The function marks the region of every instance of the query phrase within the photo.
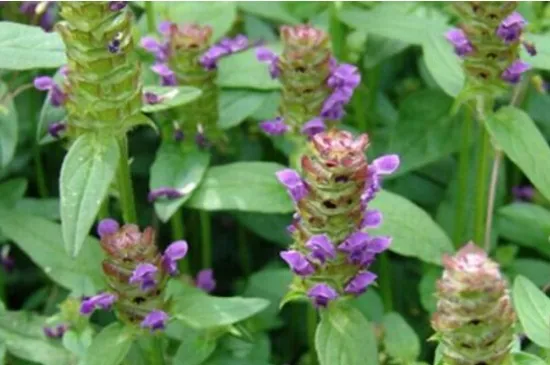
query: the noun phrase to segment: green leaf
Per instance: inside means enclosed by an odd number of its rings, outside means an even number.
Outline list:
[[[421,351],[419,338],[415,332],[402,317],[402,316],[397,313],[389,313],[384,316],[383,322],[385,333],[389,335],[384,336],[384,342],[385,350],[394,360],[398,360],[399,363],[407,363],[414,362],[418,357]]]
[[[10,208],[16,205],[16,204],[24,195],[27,189],[28,184],[26,179],[20,178],[15,178],[6,181],[0,184],[0,204]]]
[[[378,365],[378,354],[376,341],[372,325],[368,322],[358,310],[348,305],[339,302],[337,305],[331,305],[329,309],[321,312],[321,320],[317,328],[315,336],[315,347],[320,365],[362,365],[367,364]]]
[[[266,214],[250,212],[233,212],[233,214],[242,225],[264,239],[268,241],[276,243],[280,246],[286,248],[292,241],[291,237],[286,229],[292,221],[292,216],[289,214]]]
[[[46,322],[46,317],[42,317],[28,312],[16,312],[6,311],[0,313],[0,342],[4,343],[9,353],[18,358],[46,365],[67,365],[74,364],[74,359],[69,352],[62,347],[58,343],[48,340],[43,333],[43,328]]]
[[[285,167],[273,162],[236,162],[229,164],[213,167],[208,170],[202,183],[188,202],[188,206],[198,209],[211,211],[226,210],[252,211],[266,213],[288,213],[294,210],[293,204],[284,187],[276,180],[275,173]]]
[[[99,210],[101,204],[107,193],[116,171],[120,154],[117,141],[114,136],[99,136],[89,133],[80,136],[73,144],[65,157],[60,174],[60,199],[63,234],[66,250],[71,256],[76,256],[80,250],[87,236]]]
[[[37,68],[55,68],[66,64],[65,50],[64,45],[58,33],[54,32],[45,32],[40,27],[21,24],[5,21],[0,22],[0,69],[17,70],[25,70]]]
[[[202,93],[200,89],[194,87],[186,86],[175,87],[167,86],[162,86],[150,85],[143,88],[143,93],[152,93],[160,98],[160,102],[155,104],[148,104],[144,103],[141,109],[142,112],[149,113],[162,111],[186,104],[198,98]]]
[[[40,144],[44,144],[57,141],[55,138],[48,134],[48,126],[55,123],[65,120],[67,113],[65,107],[63,106],[56,107],[51,104],[51,99],[52,91],[48,91],[40,112],[36,133],[36,141],[40,141]],[[53,77],[53,79],[58,85],[62,85],[65,76],[63,76],[60,68]]]
[[[533,184],[546,198],[550,200],[550,169],[547,168],[550,160],[550,148],[542,135],[528,115],[524,112],[514,107],[503,107],[487,119],[485,125],[497,144],[504,152],[525,174]]]
[[[457,117],[451,117],[449,113],[453,100],[438,90],[422,90],[412,94],[402,103],[398,121],[394,127],[390,138],[388,150],[401,156],[401,166],[392,177],[401,175],[439,160],[460,149],[461,131],[461,124]]]
[[[85,355],[87,349],[92,343],[93,331],[91,327],[86,327],[83,331],[79,333],[78,331],[70,329],[64,333],[62,340],[63,346],[72,353],[79,357],[79,358]]]
[[[60,225],[49,221],[43,218],[21,213],[16,211],[0,208],[0,231],[11,240],[29,256],[53,281],[79,295],[92,295],[105,286],[101,270],[101,263],[103,255],[97,240],[92,238],[87,238],[82,250],[76,258],[69,257],[64,249]]]
[[[513,353],[513,359],[512,361],[513,365],[543,365],[547,364],[544,360],[532,354],[524,352]]]
[[[550,299],[530,281],[522,276],[517,276],[514,282],[513,289],[513,295],[514,305],[519,319],[528,338],[538,345],[544,348],[550,348]]]
[[[5,110],[0,111],[0,171],[6,167],[11,161],[14,155],[17,144],[18,136],[18,115],[14,104],[12,98],[8,96],[5,102]],[[0,82],[0,99],[4,97],[8,90],[5,84]],[[3,56],[1,56],[2,48],[1,44],[2,32],[2,22],[0,22],[0,65],[1,65]]]
[[[444,253],[449,253],[453,252],[453,246],[449,238],[444,232],[432,219],[426,212],[408,200],[398,195],[385,191],[381,191],[373,201],[369,204],[369,208],[379,209],[383,215],[383,221],[382,226],[378,229],[369,231],[375,234],[390,235],[393,239],[390,250],[402,255],[416,257],[423,261],[436,264],[441,266],[441,258]]]
[[[280,84],[277,80],[273,80],[269,74],[268,65],[260,62],[256,59],[256,47],[251,49],[222,58],[219,62],[218,66],[219,74],[217,82],[220,87],[237,88],[245,88],[265,90],[280,89]],[[281,44],[269,45],[267,47],[277,53],[281,51]]]
[[[30,215],[34,215],[46,218],[49,220],[60,220],[59,204],[59,200],[56,198],[47,198],[43,199],[29,198],[23,198],[25,199],[18,200],[15,207],[17,211],[21,213]]]
[[[112,324],[102,329],[100,333],[95,337],[82,360],[82,365],[118,365],[123,361],[129,351],[134,339],[134,334],[132,329],[119,323],[112,323]]]
[[[497,223],[499,235],[504,238],[511,241],[536,250],[550,258],[550,244],[549,240],[550,234],[550,210],[536,204],[516,202],[501,208],[497,211]]]
[[[369,288],[368,291],[352,300],[351,302],[367,319],[371,321],[380,322],[384,315],[384,306],[382,300],[377,292],[373,288]]]
[[[222,129],[228,129],[238,125],[260,108],[265,101],[270,97],[270,93],[247,90],[222,90],[219,101],[220,117],[217,125]]]
[[[437,303],[437,299],[435,295],[436,281],[441,277],[442,273],[441,268],[435,267],[430,267],[430,269],[424,271],[424,273],[420,281],[418,288],[420,298],[419,298],[423,308],[429,313],[433,313],[436,311]]]
[[[535,57],[531,56],[521,46],[521,58],[531,65],[534,69],[550,70],[550,45],[549,32],[544,34],[525,34],[525,38],[535,44],[537,50],[537,54]]]
[[[212,356],[205,362],[201,365],[269,365],[273,364],[269,361],[270,353],[270,348],[269,337],[265,334],[261,333],[251,340],[242,339],[231,336],[225,336],[219,344],[218,347]]]
[[[238,8],[244,12],[259,16],[260,17],[285,24],[296,24],[300,22],[300,19],[298,19],[288,11],[285,7],[286,2],[274,1],[269,2],[261,1],[249,1],[245,2],[238,2],[237,4]]]
[[[408,43],[374,34],[372,34],[367,37],[365,53],[363,60],[363,64],[365,68],[372,68],[379,64],[383,61],[399,53],[409,46]]]
[[[155,161],[151,167],[151,175],[150,186],[151,190],[161,187],[169,187],[177,189],[185,194],[181,198],[170,200],[160,200],[155,203],[155,210],[159,218],[164,222],[168,221],[173,214],[191,197],[191,194],[199,185],[207,170],[210,159],[210,154],[195,147],[184,151],[181,144],[165,141],[158,150]]]
[[[459,94],[463,87],[465,79],[464,73],[461,67],[460,59],[455,53],[451,44],[444,38],[444,33],[437,30],[429,33],[428,37],[423,44],[424,59],[428,70],[433,78],[446,94],[454,97]]]
[[[181,343],[174,357],[173,362],[175,364],[200,365],[207,359],[209,358],[216,349],[217,345],[217,338],[218,336],[207,331],[201,330],[197,330],[187,327],[183,327],[179,337]]]
[[[550,277],[550,263],[542,260],[534,259],[528,259],[516,258],[507,269],[508,269],[513,276],[521,275],[524,276],[531,281],[537,286],[542,287],[547,284]]]

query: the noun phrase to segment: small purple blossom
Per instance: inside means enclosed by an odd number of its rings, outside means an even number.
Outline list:
[[[216,286],[216,282],[213,275],[213,270],[211,269],[204,269],[200,271],[199,272],[195,279],[195,285],[198,289],[199,288],[208,293],[212,292],[215,288]]]
[[[58,123],[53,123],[48,126],[48,134],[50,134],[53,138],[57,138],[56,139],[61,137],[60,134],[61,133],[65,131],[67,127],[67,124],[63,122],[56,122]]]
[[[309,290],[307,294],[313,301],[316,307],[327,307],[330,301],[334,300],[339,296],[335,289],[328,285],[329,284],[320,283],[315,285]]]
[[[219,43],[219,45],[227,49],[230,53],[234,53],[242,51],[248,48],[249,46],[249,42],[248,38],[244,35],[240,34],[233,38],[226,38],[222,39]]]
[[[520,81],[522,73],[523,73],[530,69],[530,65],[520,60],[517,60],[504,71],[501,76],[502,79],[512,84],[516,84]]]
[[[120,227],[118,222],[113,219],[109,218],[107,218],[100,221],[97,227],[97,233],[100,238],[103,238],[114,234],[117,233]]]
[[[515,200],[522,201],[532,201],[535,193],[535,189],[531,186],[527,185],[525,186],[514,186],[512,189],[512,193],[515,199]]]
[[[523,41],[522,44],[523,46],[530,56],[536,56],[537,54],[537,50],[534,44],[535,43],[533,43],[529,41]]]
[[[288,264],[292,271],[298,275],[303,276],[308,276],[314,273],[315,269],[312,265],[303,254],[295,250],[290,250],[286,251],[282,251],[279,256]]]
[[[67,96],[59,86],[55,82],[51,77],[47,76],[39,76],[34,79],[33,83],[35,88],[42,91],[50,91],[50,102],[53,106],[57,107],[62,105],[65,103]]]
[[[185,136],[183,131],[179,126],[176,128],[174,128],[173,137],[176,142],[180,142],[183,141]]]
[[[368,286],[376,280],[377,276],[373,273],[366,271],[359,273],[348,282],[344,289],[346,293],[355,295],[359,295],[365,292]]]
[[[61,324],[54,327],[44,327],[43,330],[44,334],[49,338],[56,339],[62,338],[64,334],[67,330],[69,326],[65,324]]]
[[[349,64],[340,64],[333,70],[331,74],[327,80],[327,85],[334,89],[344,89],[348,93],[352,94],[354,89],[358,86],[361,80],[361,76],[356,66]]]
[[[163,98],[156,94],[152,92],[144,92],[143,97],[145,103],[148,104],[154,105],[155,104],[161,103],[163,100]]]
[[[375,228],[379,227],[382,222],[383,218],[381,212],[377,210],[367,210],[364,215],[363,220],[361,224],[361,229],[366,228]]]
[[[177,85],[177,80],[175,75],[173,71],[169,68],[167,64],[163,63],[157,63],[152,66],[151,65],[151,70],[160,76],[161,76],[162,80],[162,85],[165,86],[173,86]]]
[[[200,130],[196,133],[195,138],[195,142],[198,147],[202,149],[206,149],[210,147],[210,143],[205,134],[202,130]]]
[[[294,202],[297,202],[304,198],[308,193],[308,189],[305,183],[301,178],[299,174],[295,170],[289,169],[283,169],[276,173],[277,178],[287,189]]]
[[[393,154],[391,155],[385,155],[378,158],[373,161],[369,168],[374,169],[377,175],[388,175],[394,173],[398,168],[400,163],[400,159],[398,155]]]
[[[161,330],[165,329],[167,322],[169,318],[168,314],[163,311],[159,310],[153,310],[148,314],[140,324],[142,328],[148,328],[152,332],[156,330]]]
[[[332,120],[340,120],[345,114],[344,110],[344,106],[349,102],[351,96],[346,89],[337,89],[324,101],[321,112],[321,117]]]
[[[304,134],[310,137],[311,137],[318,133],[323,132],[326,128],[324,121],[320,118],[316,118],[312,119],[307,122],[302,126],[301,131]]]
[[[117,295],[110,293],[102,293],[83,300],[81,304],[80,311],[81,315],[87,315],[92,313],[96,309],[109,310],[117,299]]]
[[[169,275],[173,276],[178,273],[177,265],[177,261],[181,260],[186,256],[188,249],[188,245],[186,241],[182,240],[179,240],[172,243],[168,246],[164,252],[162,259],[162,264],[164,269]]]
[[[118,11],[122,10],[126,6],[128,2],[126,1],[110,1],[109,4],[109,10],[113,11]]]
[[[51,89],[55,84],[54,79],[48,76],[37,76],[39,77],[35,77],[33,83],[35,88],[41,91],[46,91]]]
[[[281,135],[285,133],[289,130],[289,126],[288,125],[284,123],[284,121],[282,117],[277,117],[277,118],[260,123],[260,127],[266,134],[273,135]]]
[[[167,44],[162,44],[153,37],[145,36],[140,41],[140,46],[150,53],[154,55],[157,62],[166,62],[168,57],[168,48]]]
[[[457,28],[453,28],[445,34],[445,38],[454,46],[455,52],[458,56],[462,57],[472,52],[473,51],[473,47],[471,43],[468,39],[465,33],[462,29]]]
[[[329,259],[334,259],[336,256],[336,251],[328,235],[324,234],[320,234],[311,236],[305,245],[311,252],[313,258],[319,260],[322,264]]]
[[[265,47],[261,47],[256,50],[256,58],[261,62],[265,63],[269,65],[269,71],[272,78],[275,79],[280,75],[280,70],[278,65],[279,61],[278,57],[275,53]]]
[[[177,189],[170,187],[160,187],[150,191],[148,195],[148,201],[150,202],[154,202],[161,198],[164,198],[170,200],[179,198],[183,196],[184,194]]]
[[[370,239],[367,246],[367,250],[371,253],[376,253],[374,254],[380,253],[388,249],[388,248],[391,244],[392,240],[392,238],[388,236],[378,236],[371,239]]]
[[[207,70],[212,70],[216,69],[218,60],[222,57],[231,54],[229,50],[219,45],[215,45],[211,47],[201,56],[200,61],[201,65]]]
[[[140,263],[133,272],[129,280],[129,284],[139,284],[142,291],[146,291],[150,289],[155,287],[157,283],[156,276],[158,272],[158,268],[154,265],[149,263]]]
[[[164,36],[168,36],[170,34],[171,28],[173,23],[170,21],[164,21],[160,22],[157,28],[158,32]]]
[[[369,234],[365,232],[360,231],[356,231],[351,234],[338,246],[338,250],[346,253],[350,254],[358,252],[362,252],[366,248],[370,238]]]
[[[499,26],[496,31],[496,35],[507,43],[511,43],[516,41],[520,38],[522,31],[526,24],[525,20],[519,12],[514,12],[503,20]]]

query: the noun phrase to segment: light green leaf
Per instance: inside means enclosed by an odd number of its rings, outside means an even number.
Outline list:
[[[54,32],[45,32],[40,27],[21,24],[5,21],[0,22],[0,69],[17,70],[25,70],[37,68],[56,68],[65,65],[66,61],[64,45],[58,33]]]
[[[292,216],[289,214],[266,214],[250,212],[233,212],[232,214],[236,217],[240,224],[241,224],[264,239],[268,241],[276,243],[280,246],[286,248],[292,241],[291,237],[286,229],[292,221]]]
[[[101,270],[101,263],[103,255],[98,242],[92,238],[86,238],[85,243],[78,256],[74,259],[68,256],[64,249],[60,225],[49,221],[43,218],[21,213],[11,210],[0,208],[0,231],[11,240],[17,244],[53,281],[79,295],[89,295],[94,294],[105,286]]]
[[[535,69],[550,70],[550,36],[549,32],[544,34],[525,34],[525,38],[535,44],[537,51],[537,55],[533,57],[529,55],[523,47],[521,47],[521,58],[528,63]]]
[[[43,217],[49,220],[60,220],[59,199],[55,198],[46,198],[42,199],[32,198],[23,198],[25,199],[18,200],[15,207],[17,211],[24,214],[33,215]]]
[[[71,256],[76,256],[80,250],[87,236],[99,210],[101,204],[107,193],[116,171],[120,154],[116,137],[104,135],[100,137],[87,133],[79,137],[73,144],[65,157],[60,174],[60,197],[63,237],[67,251]]]
[[[199,185],[208,167],[210,159],[210,154],[195,147],[184,151],[181,144],[174,143],[165,141],[158,150],[155,161],[151,167],[151,175],[150,186],[151,190],[161,187],[169,187],[177,189],[185,194],[181,198],[170,200],[158,200],[155,204],[155,210],[159,218],[164,222],[168,221],[173,214],[191,197],[191,194]]]
[[[219,99],[220,118],[217,125],[222,129],[228,129],[238,125],[260,108],[265,101],[270,97],[270,93],[247,90],[223,90]]]
[[[315,336],[315,347],[320,365],[364,365],[367,363],[370,365],[378,365],[378,354],[376,341],[372,325],[368,322],[358,310],[348,305],[341,303],[337,303],[340,305],[333,305],[327,310],[321,312],[321,320],[317,328]]]
[[[435,267],[431,267],[427,270],[424,270],[422,277],[418,286],[419,298],[423,308],[429,313],[433,313],[436,311],[437,303],[437,299],[435,295],[436,282],[441,277],[442,273],[441,268]]]
[[[125,327],[119,323],[112,323],[112,324],[102,329],[100,333],[95,337],[82,360],[82,365],[118,365],[123,361],[129,351],[134,339],[134,335],[133,330],[129,327]]]
[[[11,97],[8,97],[7,102],[5,102],[6,109],[1,111],[0,112],[0,171],[6,167],[11,161],[14,155],[17,144],[18,136],[18,115],[15,106]],[[8,90],[5,84],[0,82],[0,98],[4,97]],[[1,39],[3,35],[1,30],[3,22],[0,22],[0,70],[3,56],[1,55],[2,51]]]
[[[269,337],[263,333],[259,333],[252,340],[243,339],[232,336],[226,336],[222,339],[213,355],[204,363],[201,365],[273,365],[269,360],[270,354],[270,348]]]
[[[84,356],[88,347],[92,344],[93,331],[89,326],[84,331],[80,332],[70,329],[63,334],[62,343],[64,347],[79,358]]]
[[[285,8],[286,2],[276,1],[264,2],[266,1],[247,1],[245,2],[238,2],[237,4],[238,8],[247,13],[253,14],[266,19],[278,22],[285,24],[296,24],[301,21],[295,17]]]
[[[449,253],[453,252],[453,245],[448,237],[426,212],[408,200],[398,195],[385,191],[381,191],[373,201],[369,204],[369,208],[379,209],[383,215],[383,221],[382,225],[379,229],[368,231],[374,234],[382,234],[391,236],[393,240],[390,246],[390,250],[402,255],[416,257],[423,261],[436,264],[441,265],[441,258],[444,253]]]
[[[0,204],[10,208],[16,205],[16,204],[24,195],[27,189],[28,184],[26,179],[20,178],[15,178],[6,181],[0,184]]]
[[[48,134],[48,126],[54,123],[61,122],[65,120],[67,113],[65,107],[63,106],[56,107],[51,104],[51,99],[52,91],[48,91],[40,112],[36,133],[36,140],[43,144],[51,143],[57,140],[55,138]],[[53,79],[58,85],[62,85],[65,76],[63,76],[60,68],[53,77]]]
[[[459,57],[455,53],[452,46],[444,37],[444,32],[439,32],[439,29],[429,33],[428,37],[423,44],[424,59],[428,70],[433,78],[445,93],[453,97],[457,96],[463,88],[465,77],[461,66]]]
[[[75,360],[72,355],[57,343],[51,341],[46,338],[43,332],[43,328],[46,322],[46,317],[42,317],[28,312],[16,312],[6,311],[0,313],[0,342],[4,343],[9,353],[18,358],[46,365],[67,365],[74,364]]]
[[[363,59],[363,65],[367,68],[372,68],[379,64],[383,61],[399,53],[409,46],[409,44],[395,39],[389,39],[389,38],[374,34],[370,34],[367,38],[366,43],[365,55]],[[362,51],[363,47],[359,50]]]
[[[512,361],[513,365],[543,365],[547,364],[544,360],[532,354],[524,352],[513,353],[513,359]]]
[[[149,113],[162,111],[186,104],[198,98],[202,93],[200,89],[194,87],[186,86],[175,87],[167,86],[162,86],[150,85],[143,88],[143,93],[154,93],[160,100],[160,102],[155,104],[148,104],[144,103],[141,109],[142,112]]]
[[[488,118],[485,125],[498,146],[525,174],[533,184],[546,198],[550,200],[550,169],[548,169],[548,161],[550,161],[550,149],[547,143],[534,123],[526,113],[514,107],[503,107],[496,113]]]
[[[201,365],[215,350],[217,346],[217,338],[218,336],[208,331],[201,330],[197,330],[187,327],[183,327],[180,332],[180,336],[178,338],[181,342],[175,355],[173,361],[174,364]]]
[[[550,348],[550,300],[545,294],[526,278],[519,276],[514,280],[513,293],[514,306],[522,326],[528,338],[538,345],[548,349]]]
[[[407,363],[414,362],[418,357],[421,351],[419,338],[415,332],[403,318],[397,313],[389,313],[384,316],[383,323],[385,331],[388,335],[384,337],[384,342],[385,350],[394,360],[398,360],[399,363]]]
[[[352,300],[351,303],[369,320],[374,322],[380,322],[384,315],[384,306],[379,294],[375,290],[374,288],[369,288],[368,291]]]
[[[275,173],[285,167],[273,162],[237,162],[209,168],[202,183],[188,202],[188,206],[198,209],[211,211],[222,210],[236,210],[269,213],[285,213],[294,211],[293,204],[284,187],[277,181]]]
[[[260,62],[256,59],[256,47],[249,50],[225,57],[221,59],[218,65],[219,74],[217,82],[219,86],[230,88],[247,88],[265,90],[280,89],[280,84],[277,80],[273,80],[269,74],[268,65]],[[269,45],[267,47],[278,54],[281,50],[281,44]]]

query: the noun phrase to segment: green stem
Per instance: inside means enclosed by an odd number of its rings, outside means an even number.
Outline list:
[[[247,242],[246,231],[242,226],[238,226],[238,244],[239,256],[242,270],[247,279],[251,272],[250,261],[250,256],[248,250]]]
[[[147,24],[148,32],[151,33],[155,33],[156,31],[156,22],[155,18],[153,1],[145,1],[145,9]]]
[[[333,51],[337,59],[341,60],[345,60],[346,54],[345,46],[346,44],[346,30],[343,24],[339,18],[339,12],[341,4],[338,2],[332,2],[330,10],[330,19],[329,30],[331,38]]]
[[[496,190],[498,182],[498,175],[501,162],[502,162],[503,156],[501,151],[495,148],[495,154],[494,158],[489,189],[489,194],[487,206],[487,215],[485,231],[484,248],[486,252],[489,252],[491,247],[491,235],[493,216],[494,206],[495,204]]]
[[[365,92],[363,85],[359,85],[354,94],[352,100],[353,104],[353,108],[355,119],[355,123],[360,133],[361,132],[370,132],[369,119],[367,115],[367,109],[365,105]]]
[[[137,223],[137,215],[135,206],[133,189],[129,165],[127,138],[125,136],[119,139],[120,158],[117,174],[117,185],[119,190],[121,207],[122,207],[123,216],[125,223]]]
[[[481,150],[479,156],[476,175],[477,180],[476,185],[476,200],[475,219],[476,217],[474,236],[476,244],[481,246],[484,238],[485,219],[486,217],[487,190],[488,160],[490,156],[491,148],[490,137],[482,124],[480,127],[481,141]]]
[[[461,240],[465,231],[466,212],[465,209],[467,197],[468,196],[470,151],[470,141],[472,122],[472,112],[468,109],[466,109],[461,130],[461,145],[459,157],[459,172],[457,202],[455,215],[454,238],[455,247],[459,248],[462,244]]]
[[[38,146],[34,147],[33,156],[35,167],[35,171],[37,183],[38,192],[40,197],[43,198],[47,197],[49,195],[47,186],[46,181],[45,174],[41,159],[40,150]]]
[[[379,279],[380,289],[385,311],[390,313],[393,309],[393,297],[391,283],[391,265],[388,254],[387,252],[381,254],[379,259],[380,265],[380,275]]]
[[[210,216],[207,211],[201,210],[199,213],[201,232],[202,259],[202,267],[203,269],[212,267],[212,253],[211,230],[211,225]]]
[[[315,335],[317,326],[318,316],[317,309],[310,305],[307,309],[307,335],[308,343],[310,354],[310,364],[317,364],[317,359],[315,347]]]
[[[170,219],[172,238],[173,241],[182,240],[185,235],[185,230],[183,220],[183,212],[181,208],[176,210],[176,211]],[[179,268],[182,273],[189,273],[189,260],[187,255],[184,259],[180,260],[178,264]]]
[[[152,345],[151,350],[152,360],[151,364],[154,365],[166,365],[165,361],[163,348],[162,343],[162,338],[160,335],[156,335],[152,337]]]
[[[381,70],[380,65],[376,65],[376,66],[366,69],[367,97],[367,103],[366,110],[369,112],[365,119],[365,130],[370,134],[371,138],[375,128],[376,119],[377,103],[378,94],[380,79]],[[361,97],[365,94],[361,92]]]

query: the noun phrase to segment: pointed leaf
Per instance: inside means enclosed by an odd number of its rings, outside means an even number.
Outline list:
[[[194,87],[186,86],[176,87],[151,85],[143,87],[143,93],[154,93],[160,100],[160,102],[155,104],[148,104],[144,102],[141,111],[147,113],[162,111],[186,104],[198,98],[202,93],[200,89]]]
[[[11,161],[14,155],[17,144],[18,136],[18,115],[12,99],[9,95],[5,106],[6,108],[0,111],[0,171],[6,167]],[[0,83],[0,98],[3,98],[8,89],[4,83]],[[0,54],[1,54],[1,43],[2,33],[0,29]],[[1,30],[1,23],[0,24],[0,28]]]
[[[429,33],[427,40],[424,41],[423,45],[424,59],[428,70],[436,82],[443,90],[447,94],[453,97],[457,96],[463,88],[465,77],[461,67],[460,58],[455,54],[452,45],[444,38],[444,32],[433,31]]]
[[[247,90],[223,90],[219,99],[220,118],[217,125],[222,129],[228,129],[238,125],[260,108],[267,99],[270,98],[271,94],[267,92],[262,92]]]
[[[539,289],[525,277],[519,276],[514,280],[513,291],[513,296],[514,304],[519,319],[528,338],[538,345],[546,349],[550,349],[550,299]]]
[[[134,340],[134,334],[132,329],[119,323],[112,323],[112,324],[102,329],[100,333],[97,334],[82,360],[82,365],[117,365],[122,363],[130,349]]]
[[[383,322],[385,333],[389,334],[388,336],[384,336],[384,344],[386,352],[395,360],[396,360],[400,363],[411,363],[415,361],[420,354],[420,342],[418,337],[414,330],[410,326],[398,313],[389,313],[384,316]]]

